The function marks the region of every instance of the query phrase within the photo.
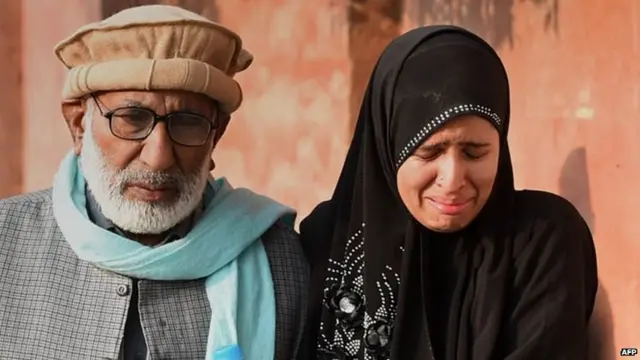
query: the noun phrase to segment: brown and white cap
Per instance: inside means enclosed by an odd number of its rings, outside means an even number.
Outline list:
[[[55,53],[65,66],[69,69],[63,89],[63,99],[78,99],[97,91],[138,90],[181,90],[204,94],[219,102],[222,111],[232,114],[242,103],[242,91],[240,86],[233,78],[235,74],[248,68],[254,57],[242,47],[242,40],[237,34],[225,27],[199,15],[178,7],[162,5],[149,5],[126,9],[106,19],[81,27],[78,31],[55,47]]]

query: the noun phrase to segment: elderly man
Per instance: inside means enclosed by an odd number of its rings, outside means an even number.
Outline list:
[[[225,131],[231,113],[239,107],[242,96],[233,74],[248,68],[252,59],[235,33],[196,14],[171,6],[143,6],[123,11],[103,21],[84,26],[57,46],[56,55],[69,70],[63,92],[62,110],[75,145],[62,162],[51,189],[0,201],[0,359],[206,359],[289,360],[295,357],[304,318],[308,273],[296,233],[292,229],[295,213],[279,203],[244,189],[234,189],[224,179],[212,180],[209,174],[214,165],[210,155]]]

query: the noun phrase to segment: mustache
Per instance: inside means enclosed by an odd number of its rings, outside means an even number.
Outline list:
[[[179,188],[181,184],[189,181],[189,177],[180,171],[178,170],[157,172],[148,170],[138,169],[122,169],[110,174],[111,181],[119,187],[123,187],[131,183],[141,183],[156,187],[172,187]]]

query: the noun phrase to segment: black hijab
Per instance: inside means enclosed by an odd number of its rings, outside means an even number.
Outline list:
[[[332,199],[320,204],[301,224],[302,241],[313,268],[310,303],[308,340],[317,344],[309,344],[319,359],[433,359],[433,353],[422,299],[426,298],[423,274],[426,267],[419,251],[427,241],[443,237],[456,238],[452,261],[459,270],[450,280],[457,284],[445,302],[451,303],[447,319],[453,319],[442,331],[446,332],[445,359],[494,360],[503,319],[501,310],[508,302],[505,288],[509,275],[507,270],[511,243],[507,239],[514,231],[514,189],[513,174],[507,139],[509,123],[509,89],[506,71],[494,50],[478,36],[452,25],[416,28],[392,41],[382,54],[375,68],[364,96],[352,142]],[[500,134],[500,155],[497,176],[489,200],[475,220],[461,232],[446,236],[425,230],[409,214],[399,197],[396,182],[396,170],[418,146],[447,121],[462,114],[477,114],[494,125]]]

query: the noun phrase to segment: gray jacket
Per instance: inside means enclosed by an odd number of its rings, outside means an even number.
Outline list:
[[[132,279],[100,269],[77,258],[63,237],[53,217],[51,191],[47,190],[0,200],[0,359],[70,359],[119,359],[125,325],[130,304]],[[187,359],[204,360],[210,317],[210,307],[202,280],[184,281],[158,281],[140,280],[138,289],[140,317],[151,360]],[[305,320],[308,270],[296,232],[277,223],[262,237],[270,263],[276,296],[276,360],[290,360],[295,358]]]

